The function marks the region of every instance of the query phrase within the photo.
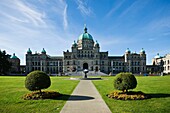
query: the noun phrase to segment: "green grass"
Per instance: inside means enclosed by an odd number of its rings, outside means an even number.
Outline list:
[[[24,94],[31,93],[25,87],[24,82],[25,84],[25,77],[14,77],[4,76],[0,76],[0,113],[59,113],[59,112],[62,108],[67,100],[69,96],[72,92],[78,83],[80,81],[74,81],[68,80],[67,81],[68,77],[51,77],[51,83],[52,81],[51,87],[45,90],[50,90],[57,91],[63,94],[67,94],[67,95],[58,99],[54,100],[50,99],[42,100],[23,100],[22,97]]]
[[[97,81],[93,81],[93,82],[104,100],[109,107],[113,113],[169,113],[170,109],[170,76],[162,76],[164,77],[158,76],[139,77],[141,76],[137,77],[138,84],[136,88],[133,90],[138,91],[142,91],[145,93],[149,94],[154,98],[143,100],[130,100],[124,101],[120,100],[116,100],[108,98],[106,95],[114,90],[113,83],[114,77],[102,77],[106,80]]]

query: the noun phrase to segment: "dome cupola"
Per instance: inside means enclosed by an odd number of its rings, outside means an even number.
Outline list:
[[[131,53],[130,49],[128,47],[126,50],[126,53]]]
[[[15,54],[14,52],[13,55],[11,58],[14,59],[18,59],[18,58]]]
[[[84,29],[84,33],[80,35],[78,39],[77,44],[78,49],[82,49],[91,50],[93,49],[94,45],[93,37],[87,32],[87,28],[85,25]]]
[[[145,53],[145,50],[142,48],[140,52],[143,53]]]
[[[84,32],[84,33],[79,36],[78,40],[88,39],[89,40],[93,40],[93,38],[87,31],[87,27],[85,25]]]
[[[41,52],[42,54],[46,54],[46,52],[44,48],[43,49]]]
[[[161,58],[161,57],[158,52],[157,55],[153,58],[158,59],[156,58]]]
[[[99,44],[97,40],[96,39],[95,47],[99,47]]]
[[[27,50],[27,54],[32,54],[32,52],[30,48]]]
[[[74,44],[73,42],[72,47],[77,47],[77,44],[75,40],[74,39]]]

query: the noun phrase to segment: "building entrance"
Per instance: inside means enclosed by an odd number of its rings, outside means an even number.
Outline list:
[[[98,67],[95,67],[95,71],[97,72],[98,71]]]
[[[89,64],[85,63],[83,65],[83,70],[86,69],[88,69],[88,65]]]

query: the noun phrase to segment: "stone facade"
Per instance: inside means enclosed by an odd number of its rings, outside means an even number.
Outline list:
[[[87,32],[87,28],[85,26],[84,31],[84,33],[79,36],[78,40],[73,42],[71,49],[71,51],[68,50],[63,52],[64,57],[52,57],[46,54],[46,51],[43,49],[41,53],[38,53],[32,54],[32,52],[29,48],[26,55],[26,72],[28,73],[34,70],[39,70],[44,71],[48,73],[55,73],[53,74],[62,73],[77,72],[82,71],[85,69],[87,69],[92,72],[98,72],[98,71],[109,74],[110,73],[127,72],[138,73],[146,73],[146,55],[144,50],[143,49],[137,54],[138,53],[133,53],[128,49],[126,50],[124,55],[122,56],[108,56],[108,51],[104,52],[101,52],[99,43],[96,40],[94,43],[93,37]]]
[[[142,49],[139,54],[135,53],[130,53],[132,52],[128,49],[130,48],[128,48],[123,56],[110,56],[108,57],[109,65],[109,71],[113,73],[124,72],[130,72],[138,74],[141,74],[146,73],[146,55],[144,50]]]
[[[26,73],[28,73],[35,70],[40,70],[45,72],[49,74],[55,74],[62,73],[63,71],[63,57],[52,57],[46,54],[46,51],[43,49],[41,53],[38,53],[32,54],[32,51],[29,49],[31,48],[29,48],[26,55]]]
[[[108,73],[108,52],[100,52],[100,47],[98,41],[94,42],[92,36],[87,32],[87,28],[85,28],[84,31],[85,32],[81,35],[80,36],[76,44],[75,40],[72,46],[71,51],[71,52],[68,51],[64,52],[64,72],[77,71],[83,71],[84,69],[88,69],[90,71],[102,71],[106,73]]]
[[[15,52],[12,57],[11,55],[11,59],[10,57],[9,61],[11,64],[11,69],[9,71],[10,74],[16,73],[20,73],[20,60],[15,54]]]
[[[163,67],[164,71],[163,72],[167,74],[170,74],[170,54],[168,54],[164,56],[163,60],[164,64],[163,62]]]
[[[167,54],[163,57],[160,56],[159,53],[152,59],[152,65],[157,69],[153,70],[158,73],[162,73],[160,72],[167,74],[169,74],[170,72],[170,54]]]

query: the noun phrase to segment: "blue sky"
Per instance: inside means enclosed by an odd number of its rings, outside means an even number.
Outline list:
[[[83,33],[84,24],[87,24],[88,32],[92,35],[94,40],[98,40],[102,51],[109,51],[109,55],[115,55],[113,56],[123,55],[127,47],[133,52],[139,52],[143,47],[147,54],[147,64],[151,64],[151,60],[158,52],[162,56],[170,52],[170,0],[0,0],[0,50],[6,50],[9,55],[15,53],[21,60],[21,64],[25,64],[25,55],[28,48],[31,48],[32,52],[41,52],[44,47],[48,54],[54,56],[62,56],[64,51],[71,48],[72,43],[77,40],[80,34]]]

